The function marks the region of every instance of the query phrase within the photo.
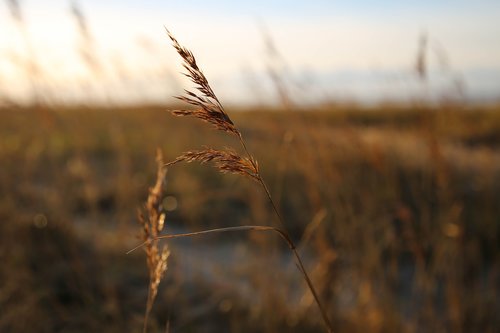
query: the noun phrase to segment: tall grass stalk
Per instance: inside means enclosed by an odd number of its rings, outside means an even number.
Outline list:
[[[149,272],[149,283],[147,301],[144,319],[143,333],[146,333],[150,313],[157,294],[159,285],[167,269],[167,262],[170,252],[166,245],[160,250],[158,243],[158,234],[162,231],[164,224],[165,216],[162,210],[163,186],[166,173],[166,169],[163,165],[163,157],[161,151],[157,150],[157,178],[154,186],[150,188],[148,197],[143,209],[138,214],[138,220],[142,228],[142,238],[144,242],[144,248],[146,255],[147,264]]]
[[[193,116],[211,124],[217,129],[236,136],[246,156],[242,157],[233,151],[227,148],[223,150],[207,149],[200,151],[190,151],[183,154],[172,162],[165,164],[169,166],[182,161],[189,162],[197,161],[204,163],[213,161],[217,169],[224,173],[233,173],[248,176],[259,183],[266,195],[280,224],[280,229],[272,229],[279,232],[287,242],[296,262],[297,266],[308,286],[321,313],[323,320],[328,332],[333,332],[332,325],[324,307],[304,265],[295,245],[289,234],[285,222],[274,201],[267,185],[260,172],[258,164],[249,151],[242,134],[225,111],[221,103],[213,91],[208,81],[198,65],[192,52],[179,44],[176,38],[167,30],[168,35],[178,53],[183,58],[183,66],[186,71],[185,75],[195,84],[196,92],[185,90],[185,94],[177,98],[190,104],[195,109],[181,110],[174,110],[173,114],[179,116]]]
[[[244,226],[220,228],[187,233],[158,236],[150,232],[143,218],[139,219],[144,227],[143,238],[144,242],[127,253],[129,253],[141,247],[145,247],[148,254],[148,263],[151,279],[144,325],[144,333],[146,330],[148,317],[159,283],[164,271],[157,275],[155,267],[162,264],[161,258],[151,263],[149,251],[156,249],[158,240],[197,236],[213,233],[244,231],[270,231],[278,233],[286,242],[294,257],[295,262],[305,281],[320,311],[327,332],[333,333],[332,324],[304,265],[296,246],[287,229],[285,221],[280,213],[267,185],[260,172],[259,165],[250,153],[248,149],[242,134],[232,121],[210,86],[208,81],[198,65],[192,52],[178,43],[177,39],[166,29],[174,47],[183,60],[183,66],[186,71],[185,75],[195,84],[196,92],[185,90],[185,94],[176,98],[187,103],[194,107],[190,109],[175,110],[171,112],[177,116],[192,116],[210,124],[217,129],[230,134],[236,136],[245,154],[241,156],[234,150],[227,148],[220,150],[206,147],[202,150],[187,151],[163,166],[168,167],[181,162],[198,162],[203,164],[211,162],[221,173],[232,173],[242,175],[254,180],[261,186],[274,211],[280,226],[279,228],[268,226]],[[157,183],[150,193],[146,207],[148,212],[154,217],[149,219],[153,224],[158,213],[155,209],[156,205],[151,206],[149,202],[158,203],[160,193],[156,188],[165,175],[159,165]]]

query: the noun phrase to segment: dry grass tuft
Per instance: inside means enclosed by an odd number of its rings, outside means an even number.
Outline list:
[[[192,163],[196,161],[202,163],[214,162],[217,169],[222,173],[232,173],[247,176],[259,182],[259,174],[257,162],[251,157],[248,158],[239,156],[236,152],[230,149],[218,150],[209,148],[199,151],[189,151],[184,153],[173,161],[166,164],[167,167],[180,162]]]
[[[290,237],[283,219],[279,212],[267,186],[259,171],[258,164],[249,152],[242,135],[226,113],[223,107],[210,86],[205,76],[199,68],[191,51],[180,45],[178,41],[167,29],[168,35],[172,41],[174,47],[183,60],[183,66],[187,71],[186,75],[196,86],[201,95],[186,90],[186,96],[176,97],[196,107],[195,110],[172,111],[174,115],[183,116],[193,116],[212,124],[218,129],[236,135],[247,157],[242,157],[232,150],[227,149],[223,151],[211,149],[186,152],[175,160],[165,165],[168,166],[182,161],[189,162],[198,161],[202,163],[213,161],[218,170],[224,173],[234,173],[248,176],[258,182],[265,192],[282,227],[279,231],[289,243],[290,249],[294,256],[297,266],[303,277],[321,313],[327,332],[333,332],[332,325],[304,266],[295,245]]]
[[[176,98],[186,102],[196,108],[192,110],[175,110],[171,112],[177,116],[193,116],[213,125],[218,129],[239,136],[240,132],[236,128],[210,86],[205,76],[198,66],[195,58],[191,51],[181,46],[173,35],[167,29],[167,33],[172,42],[174,47],[177,51],[184,61],[183,66],[187,71],[186,76],[196,85],[196,89],[200,92],[202,96],[185,89],[186,96],[176,96]]]
[[[170,252],[167,246],[163,246],[161,250],[158,245],[158,236],[164,226],[165,215],[162,210],[163,186],[167,170],[164,164],[162,153],[158,149],[156,159],[158,168],[157,171],[157,177],[155,185],[149,189],[149,194],[144,209],[138,212],[138,220],[142,228],[142,233],[141,238],[144,242],[144,249],[146,253],[147,263],[150,280],[148,292],[148,296],[144,324],[144,332],[146,331],[149,315],[158,291],[159,284],[167,269],[167,262]]]

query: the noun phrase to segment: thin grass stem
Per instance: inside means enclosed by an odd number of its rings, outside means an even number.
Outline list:
[[[155,237],[140,244],[135,247],[127,252],[126,254],[129,254],[153,241],[156,241],[162,239],[167,239],[180,238],[191,237],[209,234],[214,233],[233,232],[242,231],[270,231],[278,233],[286,242],[291,249],[293,245],[293,243],[286,233],[282,230],[274,227],[266,226],[261,226],[253,225],[251,226],[245,226],[229,227],[212,229],[194,232],[177,234],[172,234],[160,236]]]
[[[327,314],[325,309],[320,300],[317,292],[310,278],[299,254],[294,243],[291,238],[287,230],[284,220],[281,215],[278,209],[264,180],[260,174],[258,167],[254,163],[248,150],[241,134],[241,132],[238,137],[241,144],[245,152],[254,166],[257,171],[257,175],[258,181],[261,185],[265,192],[274,212],[276,215],[280,224],[283,229],[284,236],[288,241],[290,248],[294,255],[297,266],[299,270],[302,274],[305,280],[307,285],[311,292],[318,307],[320,311],[326,327],[329,333],[333,333],[333,328],[330,320]]]

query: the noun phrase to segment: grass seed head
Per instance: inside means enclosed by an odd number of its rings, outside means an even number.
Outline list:
[[[214,162],[215,167],[222,173],[230,173],[243,175],[251,178],[257,181],[259,180],[259,175],[258,164],[252,157],[248,158],[239,156],[235,151],[227,148],[224,150],[216,150],[211,148],[207,148],[203,150],[185,152],[173,161],[165,165],[168,166],[181,162],[185,162],[189,163],[194,162],[199,162],[202,164],[210,162]]]
[[[240,132],[236,128],[213,91],[207,79],[204,74],[198,66],[195,58],[191,51],[180,45],[176,38],[167,29],[167,33],[172,42],[173,46],[176,50],[183,60],[183,66],[186,71],[185,75],[195,84],[195,88],[200,94],[187,90],[183,96],[177,96],[176,98],[193,106],[195,109],[183,110],[175,110],[171,112],[177,116],[193,116],[211,124],[216,128],[223,131],[239,136]]]

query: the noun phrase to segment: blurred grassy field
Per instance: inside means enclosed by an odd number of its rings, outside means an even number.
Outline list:
[[[500,106],[468,108],[450,105],[437,108],[391,106],[366,109],[355,107],[327,107],[317,111],[243,110],[228,112],[243,133],[298,244],[338,332],[496,332],[500,324]],[[0,109],[0,332],[117,332],[140,331],[147,294],[147,272],[142,251],[124,254],[137,243],[136,214],[155,178],[155,148],[160,147],[169,161],[185,150],[209,147],[239,146],[230,138],[193,119],[174,118],[162,108],[150,107],[112,110],[83,108],[65,109]],[[167,325],[171,332],[317,332],[322,328],[318,312],[282,242],[273,235],[251,234],[247,235],[221,235],[169,243],[172,251],[166,276],[153,309],[150,332],[165,331]],[[167,211],[166,232],[172,232],[248,224],[275,225],[276,221],[261,189],[246,178],[218,174],[214,169],[196,165],[176,165],[168,170],[165,205]]]

